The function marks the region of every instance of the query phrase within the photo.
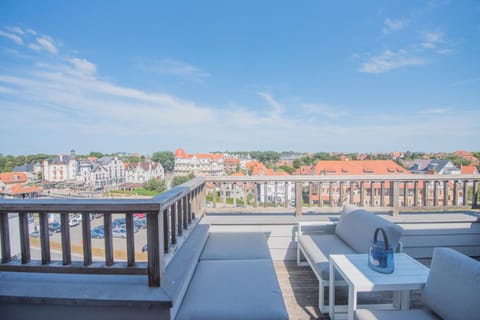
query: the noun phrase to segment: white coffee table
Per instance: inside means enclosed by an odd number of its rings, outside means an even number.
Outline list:
[[[408,310],[410,297],[409,296],[410,290],[421,289],[423,288],[428,277],[429,269],[411,257],[404,253],[397,253],[394,257],[395,269],[393,273],[389,274],[383,274],[373,270],[368,267],[368,254],[356,254],[344,255],[342,254],[330,255],[329,276],[329,310],[330,318],[333,320],[335,316],[334,312],[335,302],[335,271],[336,269],[346,282],[348,286],[348,296],[347,319],[353,320],[354,312],[357,307],[357,292],[384,291],[389,291],[400,292],[400,307]]]

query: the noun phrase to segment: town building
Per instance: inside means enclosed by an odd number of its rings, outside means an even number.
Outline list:
[[[0,198],[34,198],[38,197],[43,188],[40,187],[27,185],[28,181],[28,175],[24,172],[9,172],[5,173],[0,173]]]
[[[428,160],[423,159],[419,159],[413,161],[408,168],[411,173],[420,174],[438,174],[442,175],[447,174],[460,174],[461,170],[453,164],[453,162],[449,160],[434,159]]]
[[[43,166],[42,175],[43,173],[43,180],[46,182],[60,182],[75,181],[77,176],[78,165],[78,161],[74,150],[71,150],[70,155],[61,155],[57,157],[44,160],[42,164]]]
[[[240,159],[232,157],[230,157],[224,159],[224,169],[226,174],[229,175],[230,175],[236,172],[240,167]]]
[[[123,161],[116,156],[106,156],[98,159],[93,166],[90,177],[90,186],[96,189],[100,189],[106,186],[111,186],[115,187],[124,182],[125,182],[125,174]]]
[[[186,176],[190,174],[194,174],[196,176],[216,176],[225,174],[224,165],[224,154],[186,154],[182,148],[178,148],[175,153],[175,160],[174,175],[179,176]]]
[[[165,175],[163,166],[158,162],[147,161],[145,162],[134,162],[125,164],[125,181],[128,183],[137,183],[142,184],[149,180],[153,178],[159,180],[164,179]]]

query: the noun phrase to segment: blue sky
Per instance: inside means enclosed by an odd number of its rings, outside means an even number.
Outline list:
[[[468,1],[168,1],[20,1],[2,0],[0,7],[0,154],[64,153],[73,148],[79,153],[124,151],[145,153],[182,147],[188,152],[202,152],[218,150],[273,150],[361,152],[479,150],[480,122],[480,1]]]

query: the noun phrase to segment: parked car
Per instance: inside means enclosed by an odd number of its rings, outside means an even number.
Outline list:
[[[104,230],[99,228],[94,228],[92,229],[91,230],[91,238],[102,239],[104,238]]]
[[[113,219],[113,223],[127,224],[126,223],[126,219],[124,218],[118,218],[114,220]]]
[[[148,250],[147,245],[148,244],[145,244],[142,248],[142,252],[147,252],[147,248]]]
[[[76,218],[72,218],[71,220],[70,218],[69,225],[71,227],[72,227],[76,226],[80,224],[80,221]]]
[[[122,228],[118,228],[120,229],[116,229],[112,230],[112,237],[117,238],[125,238],[127,237],[126,233],[126,229]]]
[[[112,225],[113,229],[115,229],[126,228],[126,224],[124,223],[119,222],[121,221],[115,220],[113,222],[112,220]]]
[[[146,219],[144,217],[143,219],[139,219],[134,222],[134,225],[139,228],[144,229],[147,227]]]
[[[29,235],[33,238],[39,238],[40,236],[40,230],[36,230],[34,231]],[[53,234],[50,230],[49,232],[49,236],[52,236]]]
[[[40,231],[38,230],[34,231],[29,235],[34,238],[39,238],[40,236]]]
[[[52,222],[48,224],[49,231],[52,231],[50,232],[56,233],[61,232],[61,226],[59,222]]]

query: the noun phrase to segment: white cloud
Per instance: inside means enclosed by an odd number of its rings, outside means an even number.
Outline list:
[[[431,49],[438,48],[436,47],[440,44],[445,43],[444,37],[444,33],[440,32],[436,31],[438,32],[425,32],[421,33],[422,42],[421,44],[424,48]]]
[[[419,114],[428,115],[443,115],[447,114],[451,112],[451,109],[449,108],[431,108],[429,109],[421,110],[420,109]]]
[[[346,117],[350,116],[350,113],[346,111],[334,107],[327,104],[304,104],[301,108],[304,113],[308,115],[312,115],[330,118],[335,119],[335,118]]]
[[[405,28],[407,26],[407,22],[403,20],[397,19],[398,20],[386,18],[384,22],[383,33],[385,34],[389,34],[393,32],[398,31]]]
[[[36,40],[40,47],[33,45],[32,49],[39,50],[37,49],[41,48],[51,53],[56,55],[58,52],[57,48],[54,44],[53,40],[52,40],[45,36],[40,36],[42,37],[37,37]]]
[[[20,45],[23,44],[23,41],[21,37],[15,34],[8,32],[7,32],[0,30],[0,36],[7,38],[15,42],[15,43]]]
[[[13,27],[5,27],[5,29],[13,33],[19,34],[20,35],[24,35],[25,33],[20,27],[16,27],[17,26]]]
[[[157,73],[162,74],[175,76],[196,81],[201,81],[206,78],[211,77],[211,74],[202,70],[201,69],[184,62],[172,59],[161,59],[163,60],[148,61],[144,61],[140,64],[140,68],[144,71]]]
[[[394,52],[395,51],[385,50],[382,54],[375,56],[371,57],[365,62],[361,65],[358,71],[366,73],[372,73],[377,74],[386,72],[403,67],[410,66],[416,66],[423,65],[428,62],[423,58],[418,57],[410,53],[406,50],[401,50]]]
[[[85,59],[75,58],[71,58],[73,59],[69,59],[69,60],[74,66],[77,70],[84,74],[90,75],[95,73],[96,72],[96,68],[95,64],[92,63]]]
[[[258,95],[266,101],[271,108],[271,112],[269,112],[269,115],[273,118],[277,118],[283,114],[285,110],[285,108],[270,94],[266,92],[258,92]]]

